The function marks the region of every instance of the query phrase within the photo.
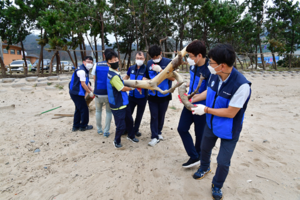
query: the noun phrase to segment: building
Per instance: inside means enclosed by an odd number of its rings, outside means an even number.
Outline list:
[[[22,52],[21,54],[22,49],[20,45],[16,44],[10,45],[8,51],[7,49],[7,45],[4,40],[4,42],[2,44],[2,48],[4,63],[5,65],[9,65],[12,61],[17,60],[22,60]],[[37,58],[38,60],[38,56],[34,55],[35,54],[31,54],[27,56],[26,55],[26,60],[28,60],[32,63],[34,63]]]

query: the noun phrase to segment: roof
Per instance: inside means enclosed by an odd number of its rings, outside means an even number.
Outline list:
[[[11,44],[13,45],[9,45],[10,47],[14,47],[23,48],[21,46],[16,44]],[[2,46],[8,46],[8,45],[7,43],[2,43]]]
[[[30,54],[25,57],[31,57],[38,58],[40,57],[34,54]]]

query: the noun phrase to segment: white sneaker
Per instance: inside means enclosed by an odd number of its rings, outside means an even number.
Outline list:
[[[155,138],[151,140],[148,144],[148,145],[153,147],[154,146],[158,143],[159,143],[160,140],[159,140]]]
[[[163,140],[163,136],[162,135],[158,135],[159,139],[159,140]]]

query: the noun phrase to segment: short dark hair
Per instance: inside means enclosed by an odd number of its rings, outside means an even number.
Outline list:
[[[139,51],[135,54],[141,56],[143,55],[145,57],[143,52],[141,51]]]
[[[106,60],[106,61],[110,60],[114,57],[118,57],[118,54],[114,51],[108,51],[106,55],[105,54]]]
[[[85,56],[83,60],[84,61],[89,60],[93,61],[93,58],[90,56]]]
[[[208,56],[210,58],[214,60],[218,64],[226,63],[228,66],[232,67],[236,59],[236,55],[234,50],[232,46],[229,44],[217,44],[214,48],[209,51]]]
[[[113,52],[114,50],[110,48],[109,49],[105,49],[104,54],[105,58],[108,52]]]
[[[196,40],[194,41],[187,46],[186,50],[188,53],[192,53],[195,56],[199,55],[200,53],[204,59],[206,56],[206,47],[204,42],[199,40]]]
[[[152,58],[161,54],[161,49],[158,45],[154,45],[150,47],[148,51],[149,54],[151,58]]]

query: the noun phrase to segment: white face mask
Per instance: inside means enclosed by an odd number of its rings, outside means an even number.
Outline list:
[[[85,67],[89,70],[93,68],[93,64],[89,63],[86,63]]]
[[[187,59],[187,63],[188,62],[190,66],[194,66],[195,64],[194,60],[192,60],[192,59],[188,57]]]
[[[152,59],[154,63],[159,63],[161,60],[161,58],[157,58],[159,59]]]
[[[142,66],[144,61],[142,60],[136,60],[137,67],[138,66]]]
[[[216,68],[220,66],[219,64],[217,67],[213,68],[212,66],[208,65],[208,70],[209,68],[210,73],[216,75],[217,73],[217,71],[215,69]],[[219,72],[221,71],[218,71],[218,73]]]

